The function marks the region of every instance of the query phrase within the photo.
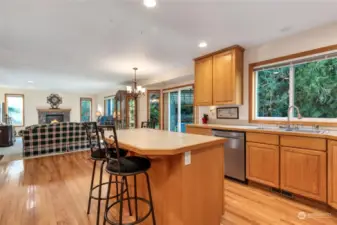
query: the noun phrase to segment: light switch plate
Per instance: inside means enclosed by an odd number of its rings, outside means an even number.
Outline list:
[[[190,165],[191,163],[191,152],[189,151],[187,152],[185,152],[184,155],[184,159],[185,165]]]

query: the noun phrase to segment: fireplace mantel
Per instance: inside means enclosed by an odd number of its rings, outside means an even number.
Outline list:
[[[70,113],[71,109],[65,108],[54,109],[50,108],[37,108],[38,114],[38,123],[41,124],[46,124],[46,119],[47,115],[51,115],[62,114],[63,116],[64,121],[62,122],[70,122]]]

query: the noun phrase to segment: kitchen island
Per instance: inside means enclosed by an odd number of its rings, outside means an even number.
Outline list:
[[[128,150],[133,154],[149,157],[152,165],[148,172],[150,179],[157,223],[161,225],[219,225],[223,214],[224,204],[224,154],[223,145],[227,139],[200,135],[171,132],[151,129],[130,129],[128,130],[118,130],[117,132],[119,147]],[[145,180],[142,174],[137,181],[138,195],[143,197],[148,198]],[[141,214],[147,211],[147,206],[143,205],[139,205]],[[109,143],[113,142],[109,137],[113,132],[107,131],[105,135]],[[140,224],[148,225],[152,225],[152,220],[149,218]],[[129,185],[132,186],[133,179],[129,179]]]

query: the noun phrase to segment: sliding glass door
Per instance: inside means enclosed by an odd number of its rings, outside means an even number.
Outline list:
[[[163,97],[164,97],[163,101],[164,107],[163,106],[164,112],[164,130],[179,132],[186,132],[186,127],[185,129],[186,124],[193,123],[193,109],[194,111],[193,103],[194,97],[193,93],[193,89],[192,85],[187,87],[181,88],[168,91],[165,91]]]
[[[177,132],[178,130],[178,96],[178,92],[176,91],[174,92],[170,92],[169,104],[170,114],[169,112],[169,117],[170,131],[174,131]]]
[[[193,103],[194,101],[194,93],[192,88],[190,89],[181,90],[181,98],[180,96],[181,102],[181,116],[180,131],[185,133],[186,131],[186,124],[190,124],[194,122],[194,117],[193,119],[194,111]]]

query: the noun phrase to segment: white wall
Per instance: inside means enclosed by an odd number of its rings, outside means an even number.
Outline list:
[[[45,91],[27,90],[17,89],[1,88],[0,86],[0,102],[5,102],[5,93],[14,94],[24,94],[24,104],[25,122],[25,126],[29,126],[34,124],[38,124],[38,117],[37,108],[50,108],[50,106],[47,102],[47,98],[52,92]],[[92,115],[94,120],[95,113],[95,109],[96,101],[95,96],[88,95],[84,94],[79,94],[67,93],[55,92],[62,97],[63,102],[60,106],[60,108],[71,108],[70,121],[75,122],[80,122],[80,97],[89,97],[93,99],[92,106]]]
[[[337,44],[337,23],[327,25],[313,29],[303,32],[284,38],[275,40],[253,48],[247,49],[244,54],[244,104],[241,106],[239,106],[240,118],[239,120],[217,120],[215,112],[216,111],[210,112],[211,107],[199,107],[199,116],[201,117],[203,113],[208,113],[210,118],[210,123],[214,123],[231,124],[235,123],[238,124],[243,124],[248,123],[249,111],[248,112],[249,104],[249,98],[248,94],[249,84],[249,77],[248,70],[249,64],[282,56],[327,46]]]

